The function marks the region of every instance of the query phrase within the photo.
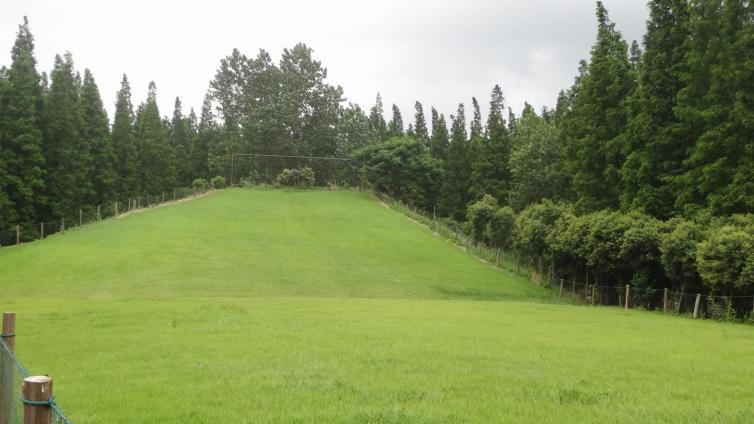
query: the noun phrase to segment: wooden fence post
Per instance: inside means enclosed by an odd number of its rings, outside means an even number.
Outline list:
[[[65,229],[65,224],[64,217],[61,217],[61,233],[64,233]]]
[[[560,284],[559,297],[562,297],[564,281],[563,278],[560,278]]]
[[[14,379],[13,375],[15,367],[13,363],[13,358],[5,353],[5,348],[0,351],[0,367],[2,379],[0,381],[0,424],[11,424],[13,419],[13,405]],[[15,313],[11,312],[7,312],[3,314],[2,330],[2,339],[8,349],[12,354],[15,350]]]
[[[572,295],[575,295],[576,277],[574,273],[572,280]]]
[[[173,197],[173,201],[177,200],[176,199],[176,191],[174,188]]]
[[[81,208],[79,211],[79,226],[82,226],[83,224],[83,212]]]
[[[498,248],[497,251],[495,263],[495,267],[498,267],[500,254],[500,248]]]
[[[626,309],[626,311],[629,307],[630,289],[630,285],[626,285],[625,290],[625,305],[624,309]]]
[[[697,318],[701,299],[701,294],[697,294],[696,298],[695,303],[693,314],[693,318]]]
[[[593,284],[592,287],[592,305],[594,305],[596,301],[596,284]]]
[[[41,222],[40,225],[40,239],[44,239],[44,222]]]
[[[18,224],[16,224],[16,245],[19,245],[20,243],[20,225]]]
[[[101,212],[100,207],[102,206],[98,205],[97,208],[97,219],[98,221],[101,220]]]
[[[34,376],[23,379],[23,395],[24,399],[30,402],[24,404],[24,413],[23,424],[52,424],[52,408],[44,403],[49,402],[53,396],[53,392],[52,379],[47,376]],[[31,402],[43,404],[34,404]]]
[[[668,287],[664,288],[663,299],[663,312],[666,313],[668,309]]]
[[[115,201],[115,216],[119,215],[118,214],[118,201]]]

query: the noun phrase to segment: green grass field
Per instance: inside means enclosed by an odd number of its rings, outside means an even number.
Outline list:
[[[58,401],[75,423],[158,423],[361,422],[368,423],[439,422],[751,422],[754,416],[754,330],[749,326],[692,320],[639,311],[580,306],[558,302],[547,292],[522,279],[483,263],[363,193],[236,189],[91,225],[23,246],[0,249],[0,309],[17,311],[17,352],[31,372],[54,376]]]

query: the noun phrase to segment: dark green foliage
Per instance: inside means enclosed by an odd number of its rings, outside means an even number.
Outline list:
[[[216,189],[221,189],[226,187],[227,182],[225,177],[221,176],[214,176],[210,181],[211,186]]]
[[[376,136],[378,141],[384,141],[387,137],[387,125],[384,118],[384,110],[382,101],[381,97],[379,93],[377,93],[375,104],[373,106],[370,110],[369,120],[371,129]]]
[[[283,169],[276,179],[276,184],[280,186],[308,188],[314,185],[315,181],[315,175],[313,170],[308,167],[301,167],[303,168],[291,169]]]
[[[353,157],[362,164],[362,169],[368,181],[373,185],[376,190],[386,193],[406,203],[412,204],[425,208],[431,208],[432,204],[427,196],[431,191],[431,185],[439,176],[441,172],[441,163],[427,152],[416,139],[405,137],[396,137],[379,144],[370,145],[355,152]]]
[[[754,236],[747,229],[732,225],[725,225],[712,232],[707,239],[699,243],[697,254],[697,268],[702,278],[712,289],[727,292],[731,289],[750,290],[754,285],[754,274],[752,274],[752,266],[754,259]]]
[[[415,104],[415,120],[413,128],[414,134],[417,139],[421,142],[423,146],[428,147],[429,145],[429,134],[425,116],[422,104],[418,100]]]
[[[661,261],[666,274],[673,285],[697,286],[700,281],[696,263],[696,256],[698,244],[705,238],[705,233],[700,225],[692,221],[677,218],[670,221],[669,226],[673,229],[663,235],[661,242]]]
[[[180,98],[176,98],[170,128],[170,144],[172,149],[175,162],[176,174],[176,181],[179,186],[187,186],[192,180],[194,175],[191,157],[193,140],[194,136],[191,120],[183,116]]]
[[[494,210],[490,218],[488,233],[489,242],[494,247],[505,249],[509,248],[513,240],[515,227],[515,215],[513,209],[507,205]]]
[[[45,133],[46,185],[51,216],[56,217],[77,216],[80,209],[89,209],[95,197],[95,193],[92,178],[94,171],[90,141],[83,135],[84,121],[81,109],[82,103],[79,97],[80,86],[75,71],[71,54],[66,54],[64,59],[57,55],[51,77],[50,91],[45,110],[45,119],[46,129]]]
[[[41,129],[42,89],[34,55],[34,40],[29,28],[28,21],[24,17],[24,22],[20,27],[11,54],[12,64],[3,74],[4,86],[0,102],[0,165],[4,170],[5,176],[1,184],[5,194],[0,207],[0,224],[4,225],[31,222],[39,216],[37,210],[45,203],[44,192],[44,157],[42,153],[43,138]]]
[[[387,137],[399,137],[404,135],[404,125],[402,117],[400,110],[397,105],[393,104],[392,107],[392,118],[389,122],[387,126]]]
[[[443,184],[439,200],[439,209],[441,214],[452,218],[458,221],[464,221],[467,205],[471,199],[470,192],[470,179],[471,175],[470,156],[467,137],[464,104],[459,104],[456,116],[451,116],[452,120],[451,139],[444,165]]]
[[[337,142],[336,157],[349,157],[351,153],[365,146],[378,142],[378,135],[374,132],[369,118],[364,112],[358,104],[349,103],[348,107],[341,109],[340,115],[337,125]]]
[[[95,195],[93,199],[93,205],[108,204],[117,199],[117,182],[118,176],[115,169],[117,159],[111,141],[108,117],[103,105],[98,88],[90,71],[85,69],[80,98],[81,103],[80,110],[82,115],[83,125],[81,133],[84,143],[91,148],[91,156],[93,163],[91,179]]]
[[[198,178],[193,180],[191,185],[193,188],[202,189],[209,187],[209,182],[204,178]]]
[[[484,194],[488,193],[503,203],[509,203],[511,180],[510,168],[512,163],[510,158],[512,141],[509,134],[503,114],[504,110],[504,98],[500,86],[496,85],[492,90],[490,102],[490,108],[486,126],[486,136],[482,136],[481,121],[481,115],[477,116],[478,106],[475,106],[475,122],[472,126],[473,133],[480,134],[476,139],[472,133],[473,152],[472,173],[472,182],[471,191],[473,196],[477,198]]]
[[[176,184],[176,177],[173,152],[168,139],[168,130],[166,125],[160,117],[156,99],[156,85],[150,81],[148,94],[146,102],[140,106],[136,116],[135,131],[138,144],[140,179],[140,186],[143,193],[154,195],[168,191],[172,191]]]
[[[548,234],[551,230],[558,219],[568,211],[566,206],[546,200],[541,203],[533,204],[522,211],[516,216],[514,247],[522,254],[531,258],[539,257],[550,251],[547,242]]]
[[[434,106],[431,110],[432,126],[432,133],[429,144],[429,148],[432,155],[436,158],[443,160],[445,160],[447,156],[447,152],[449,144],[449,135],[446,122],[444,116],[438,113]]]
[[[134,128],[134,113],[131,101],[131,89],[126,75],[124,73],[121,83],[121,88],[117,93],[116,106],[111,136],[116,159],[115,168],[118,178],[116,186],[119,194],[123,197],[135,197],[140,191],[139,163]]]
[[[470,225],[471,233],[474,240],[485,243],[489,243],[488,234],[488,228],[492,217],[497,208],[497,200],[493,197],[489,195],[484,195],[481,199],[473,203],[468,207],[467,214],[468,221]]]

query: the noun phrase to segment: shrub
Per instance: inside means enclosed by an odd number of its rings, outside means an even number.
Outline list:
[[[491,244],[496,247],[503,248],[508,248],[511,244],[514,236],[515,216],[513,209],[508,206],[498,208],[491,214],[488,231],[488,237]]]
[[[202,178],[196,178],[192,183],[192,187],[195,188],[203,189],[208,187],[209,183],[206,179]]]
[[[705,283],[714,289],[729,289],[733,288],[744,289],[754,286],[753,274],[754,266],[754,236],[739,227],[728,225],[712,232],[709,237],[698,245],[696,258],[699,273]]]
[[[315,182],[315,175],[313,169],[307,167],[296,169],[283,169],[276,179],[276,184],[280,186],[294,187],[300,187],[307,188],[313,186]]]
[[[482,199],[469,206],[467,212],[468,220],[472,237],[477,241],[482,242],[487,242],[488,227],[492,216],[497,207],[497,200],[493,197],[487,194],[485,194]]]
[[[216,176],[211,179],[212,187],[216,189],[226,188],[226,181],[225,177],[220,176]]]

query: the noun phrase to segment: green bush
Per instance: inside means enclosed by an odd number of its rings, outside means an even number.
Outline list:
[[[497,200],[493,197],[487,194],[485,194],[482,199],[474,203],[468,207],[467,214],[471,234],[474,239],[479,242],[488,242],[488,227],[492,216],[497,207]]]
[[[283,169],[276,179],[276,184],[280,186],[309,188],[315,184],[315,175],[313,170],[309,166],[296,169]]]
[[[212,187],[216,189],[221,189],[226,187],[226,181],[225,177],[220,176],[216,176],[211,179],[211,181]]]
[[[192,187],[194,188],[203,189],[208,187],[209,183],[206,179],[202,178],[196,178],[192,183]]]
[[[515,220],[515,215],[513,209],[509,205],[501,208],[497,208],[491,215],[488,230],[488,237],[491,244],[496,247],[504,249],[510,247],[514,236]]]

